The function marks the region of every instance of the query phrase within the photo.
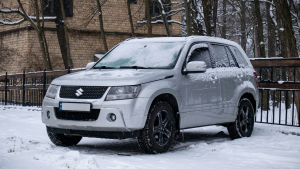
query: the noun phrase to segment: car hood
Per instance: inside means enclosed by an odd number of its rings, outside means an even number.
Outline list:
[[[53,80],[52,84],[58,85],[81,86],[112,86],[131,85],[135,85],[163,79],[170,76],[174,75],[174,70],[166,69],[90,69],[92,70],[87,70],[74,73],[62,76]]]

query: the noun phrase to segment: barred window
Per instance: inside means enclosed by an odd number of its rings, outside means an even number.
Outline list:
[[[137,0],[130,0],[130,4],[137,4]]]
[[[162,20],[162,19],[160,15],[159,6],[157,5],[161,5],[157,1],[153,0],[154,1],[150,2],[150,9],[152,20]],[[162,4],[163,2],[163,6],[165,13],[172,11],[171,10],[171,1],[169,0],[161,0]],[[171,16],[169,16],[168,15],[167,20],[171,20]],[[148,10],[145,10],[146,14],[145,16],[147,17],[147,13],[146,11]]]
[[[61,0],[43,0],[43,14],[46,16],[56,16],[55,7],[55,3],[57,3]],[[63,0],[63,2],[65,14],[66,17],[72,17],[73,15],[73,0]]]

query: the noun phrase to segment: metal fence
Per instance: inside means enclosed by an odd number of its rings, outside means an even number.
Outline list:
[[[46,71],[25,73],[25,71],[20,74],[14,74],[8,75],[8,74],[0,76],[0,105],[11,105],[32,106],[38,106],[38,107],[42,106],[42,102],[45,95],[48,87],[54,79],[58,77],[67,74],[83,70],[85,69],[70,69],[65,70],[53,71]]]
[[[252,64],[256,71],[258,76],[259,94],[260,101],[259,102],[259,109],[257,113],[255,121],[261,123],[275,124],[279,125],[296,126],[300,127],[300,117],[299,113],[300,103],[299,99],[300,93],[300,59],[295,59],[291,58],[287,59],[279,58],[281,59],[257,59],[251,60]]]
[[[256,115],[255,122],[281,125],[292,126],[296,126],[300,127],[299,120],[299,112],[297,108],[299,108],[300,104],[300,102],[295,100],[295,96],[300,94],[300,90],[293,90],[287,89],[289,90],[281,89],[259,89],[260,101],[259,105],[259,109]]]

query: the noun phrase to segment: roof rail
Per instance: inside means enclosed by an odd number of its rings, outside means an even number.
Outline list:
[[[143,39],[145,38],[141,38],[131,37],[133,38],[129,38],[124,41],[128,41],[134,39]]]

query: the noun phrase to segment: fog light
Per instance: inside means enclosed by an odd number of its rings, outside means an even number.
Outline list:
[[[50,118],[50,113],[49,109],[46,113],[46,116],[49,120]]]
[[[110,119],[111,121],[115,121],[116,119],[116,115],[112,113],[110,115]]]

